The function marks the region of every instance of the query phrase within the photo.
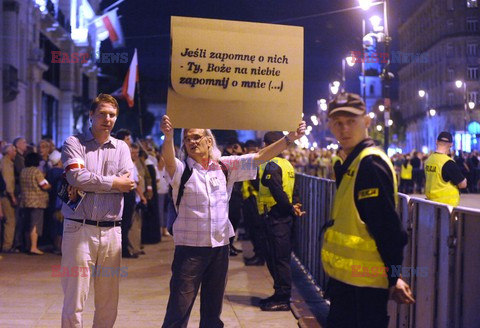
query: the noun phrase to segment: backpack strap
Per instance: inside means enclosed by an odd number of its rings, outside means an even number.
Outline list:
[[[228,169],[227,167],[223,162],[219,161],[219,166],[220,164],[223,173],[224,173],[226,179],[227,185],[228,183]]]
[[[185,161],[185,168],[182,175],[181,179],[178,193],[176,203],[175,202],[177,210],[178,208],[180,203],[183,196],[184,192],[185,185],[191,176],[193,171],[191,168],[189,168],[187,163]],[[222,171],[224,173],[227,183],[228,181],[228,169],[224,163],[220,161],[219,161]]]
[[[185,168],[181,177],[181,179],[178,193],[176,202],[176,206],[177,210],[179,205],[184,192],[185,186],[186,183],[192,174],[193,171],[188,165],[185,160]]]

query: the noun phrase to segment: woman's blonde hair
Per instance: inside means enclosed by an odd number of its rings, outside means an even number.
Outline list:
[[[212,142],[212,146],[209,150],[209,158],[214,161],[218,161],[221,156],[221,153],[217,146],[216,140],[211,130],[209,129],[203,129],[204,133],[204,136],[211,138]],[[181,136],[181,137],[180,160],[185,161],[188,156],[184,141],[184,138],[186,134],[191,128],[184,128],[186,129],[182,129]]]

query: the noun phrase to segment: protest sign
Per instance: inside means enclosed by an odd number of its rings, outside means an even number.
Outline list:
[[[303,99],[303,28],[290,26],[183,17],[172,17],[171,26],[172,45],[170,86],[168,92],[167,113],[176,127],[195,127],[221,129],[263,130],[295,130],[301,118]]]

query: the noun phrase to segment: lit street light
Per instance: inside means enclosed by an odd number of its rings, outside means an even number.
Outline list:
[[[464,112],[464,131],[463,135],[460,140],[461,140],[461,142],[460,149],[463,150],[463,139],[466,138],[467,130],[468,110],[467,98],[466,83],[460,80],[456,80],[458,81],[455,81],[455,86],[459,89],[463,87],[463,92]]]
[[[376,126],[377,131],[380,131],[378,132],[382,131],[382,127],[380,124]]]
[[[385,106],[383,105],[379,105],[378,108],[380,112],[383,112],[385,110]]]
[[[345,68],[347,64],[349,67],[353,67],[355,64],[353,57],[349,56],[350,57],[342,58],[342,92],[344,92],[346,88],[346,77]]]
[[[475,102],[471,101],[469,103],[468,101],[468,106],[470,110],[473,110],[475,107]]]
[[[436,114],[436,110],[432,108],[433,109],[429,109],[429,113],[430,117],[434,117]]]

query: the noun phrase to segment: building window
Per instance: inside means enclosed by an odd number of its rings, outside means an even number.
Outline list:
[[[466,1],[467,3],[467,8],[477,8],[478,6],[478,1],[476,0],[468,0]]]
[[[478,45],[477,43],[467,43],[467,55],[470,56],[475,56],[477,55],[477,51]]]
[[[474,18],[468,18],[466,24],[467,22],[467,31],[472,32],[477,32],[478,30],[478,19]]]
[[[478,80],[479,76],[478,67],[468,67],[467,72],[469,81],[470,80]]]
[[[478,91],[472,91],[468,93],[468,101],[471,102],[475,102],[473,103],[478,104],[480,99],[479,100],[479,95]]]
[[[447,96],[448,96],[448,105],[452,106],[454,103],[454,94],[453,92],[449,92]]]
[[[454,55],[454,47],[453,43],[449,43],[448,42],[446,51],[447,57],[453,57]]]
[[[447,29],[450,33],[452,31],[454,26],[454,22],[453,19],[448,19],[446,23],[447,25]]]
[[[450,68],[448,68],[447,75],[447,81],[449,81],[449,82],[454,80],[454,69]]]

